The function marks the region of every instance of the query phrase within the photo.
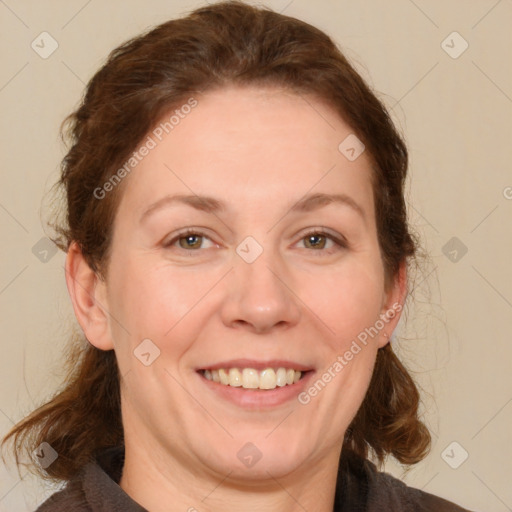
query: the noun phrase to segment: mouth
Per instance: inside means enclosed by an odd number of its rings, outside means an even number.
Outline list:
[[[292,360],[272,360],[260,361],[252,359],[236,359],[215,364],[196,368],[196,372],[205,389],[225,402],[229,402],[239,408],[249,411],[270,411],[277,407],[295,403],[299,394],[311,383],[316,371],[312,366],[307,366]]]
[[[282,360],[262,361],[258,361],[251,359],[238,359],[219,363],[195,370],[205,379],[213,383],[228,387],[246,390],[269,391],[278,388],[283,388],[292,386],[305,378],[308,374],[314,372],[313,368],[304,365],[293,361]]]
[[[263,390],[268,391],[291,386],[305,378],[307,374],[313,371],[312,369],[306,369],[302,366],[298,370],[296,366],[269,365],[259,370],[253,366],[261,366],[261,364],[250,366],[230,366],[210,368],[204,368],[196,371],[207,380],[222,386],[237,388],[241,388],[245,390]]]

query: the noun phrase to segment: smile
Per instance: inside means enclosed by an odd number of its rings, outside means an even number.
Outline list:
[[[200,370],[200,372],[206,379],[220,384],[225,386],[240,387],[247,389],[274,390],[277,387],[282,387],[296,383],[300,380],[305,372],[289,368],[280,367],[276,368],[266,368],[261,371],[251,368],[224,368],[209,370]]]

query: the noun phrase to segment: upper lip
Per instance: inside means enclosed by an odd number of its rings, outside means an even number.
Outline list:
[[[266,360],[267,361],[250,359],[235,359],[233,360],[229,360],[203,366],[197,368],[197,370],[217,370],[223,368],[253,368],[257,370],[263,370],[267,368],[278,368],[280,367],[302,371],[308,371],[314,369],[310,366],[306,365],[294,361],[278,359]]]

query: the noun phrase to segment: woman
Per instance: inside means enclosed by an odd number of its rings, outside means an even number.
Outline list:
[[[60,183],[67,193],[66,218],[55,241],[66,253],[66,283],[84,338],[69,355],[69,374],[64,390],[11,430],[16,455],[29,449],[42,476],[67,482],[66,488],[50,497],[38,511],[205,511],[256,510],[363,511],[392,510],[459,511],[463,509],[443,499],[409,487],[377,469],[390,454],[403,464],[415,464],[427,455],[431,437],[418,416],[419,394],[410,376],[394,354],[389,341],[405,306],[409,269],[418,247],[408,228],[403,194],[408,152],[384,108],[326,34],[304,22],[237,2],[225,2],[198,9],[186,18],[170,21],[116,49],[90,82],[80,108],[68,118],[72,145],[63,162]]]

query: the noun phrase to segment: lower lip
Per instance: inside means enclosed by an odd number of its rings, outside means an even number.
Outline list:
[[[235,387],[218,383],[207,379],[199,372],[197,372],[202,382],[211,390],[222,398],[240,407],[257,410],[275,407],[297,398],[298,394],[304,390],[315,372],[313,371],[307,371],[299,381],[291,385],[287,385],[270,390],[252,389],[246,389],[242,387]]]

